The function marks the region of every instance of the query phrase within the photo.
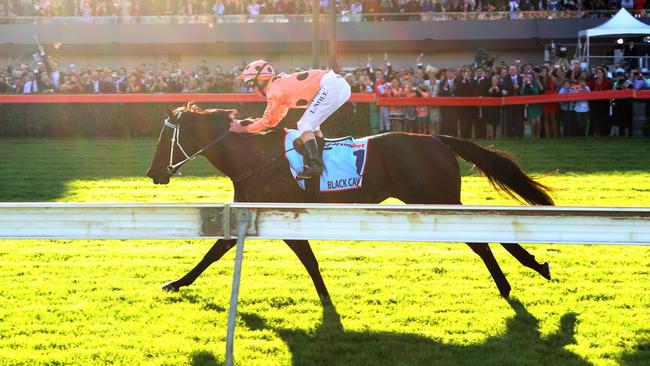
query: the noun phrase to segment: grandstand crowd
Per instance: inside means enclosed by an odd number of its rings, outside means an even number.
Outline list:
[[[244,15],[253,16],[269,14],[308,14],[312,12],[312,0],[136,0],[0,0],[0,17],[24,17],[28,16],[47,17],[92,17],[111,16],[128,17],[174,15]],[[338,14],[369,14],[463,12],[487,12],[502,11],[513,12],[544,11],[615,11],[623,7],[641,16],[650,5],[650,1],[640,0],[336,0]],[[420,17],[394,15],[394,20],[419,20]],[[330,0],[320,0],[320,5],[325,11],[329,6]],[[370,16],[363,20],[378,20],[378,18]],[[598,16],[591,12],[588,16]],[[572,16],[582,16],[585,14],[575,14]],[[379,20],[389,20],[386,16]]]
[[[381,65],[374,65],[369,56],[366,64],[353,69],[337,70],[347,81],[355,93],[372,93],[386,97],[494,97],[633,89],[650,89],[650,74],[646,68],[638,68],[636,59],[625,60],[613,68],[566,61],[536,65],[529,63],[496,63],[487,57],[478,57],[475,63],[467,66],[439,68],[421,63],[421,54],[414,64],[395,67],[390,64],[387,53]],[[529,126],[531,135],[548,137],[598,135],[630,135],[632,125],[632,100],[627,100],[534,104],[523,106],[487,107],[416,107],[402,106],[380,107],[377,113],[380,130],[446,134],[493,139],[499,136],[520,137],[524,136],[524,119]],[[193,67],[174,64],[143,65],[132,68],[106,66],[94,68],[80,68],[70,64],[63,70],[58,62],[45,55],[36,66],[26,64],[6,65],[1,70],[0,93],[10,94],[77,93],[247,93],[252,91],[237,78],[243,69],[244,64],[225,69],[219,66],[211,66],[205,61]],[[290,72],[299,71],[307,68],[293,68]]]

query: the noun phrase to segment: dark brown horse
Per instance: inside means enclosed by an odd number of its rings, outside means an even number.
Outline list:
[[[472,142],[448,136],[433,136],[398,133],[388,133],[370,137],[363,185],[360,189],[319,194],[318,203],[379,203],[392,196],[408,204],[460,204],[461,179],[456,155],[477,166],[495,188],[532,205],[553,205],[549,188],[531,179],[504,153],[486,149]],[[189,104],[170,112],[161,133],[156,152],[147,174],[155,184],[166,184],[184,163],[199,155],[208,159],[216,169],[231,178],[234,186],[234,200],[240,202],[310,202],[310,197],[296,184],[284,155],[284,132],[275,131],[262,135],[242,135],[229,133],[229,125],[235,114],[234,110],[206,110]],[[219,239],[198,264],[183,277],[162,287],[166,290],[177,290],[181,287],[190,285],[206,268],[219,259],[236,244],[236,240]],[[320,297],[329,297],[314,254],[307,240],[284,240],[306,268]],[[511,288],[487,243],[467,243],[474,252],[480,256],[491,274],[502,296],[507,298]],[[546,279],[551,279],[548,263],[540,263],[519,244],[501,244],[522,264],[536,271]]]

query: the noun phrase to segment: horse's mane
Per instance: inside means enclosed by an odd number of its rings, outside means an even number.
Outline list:
[[[218,108],[205,109],[200,107],[193,102],[188,102],[185,106],[181,106],[176,108],[172,111],[173,114],[190,112],[191,113],[199,114],[203,115],[212,114],[219,112],[224,112],[229,114],[232,120],[238,113],[237,109],[216,109]]]

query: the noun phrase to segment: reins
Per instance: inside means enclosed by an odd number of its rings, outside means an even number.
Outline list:
[[[283,155],[295,149],[296,148],[292,148],[285,151],[280,155],[274,157],[268,160],[264,163],[254,169],[251,169],[231,179],[233,183],[239,182],[244,180],[252,176],[258,172],[270,166],[274,163]]]
[[[171,141],[170,156],[170,162],[166,169],[168,174],[173,175],[180,175],[180,167],[188,161],[193,160],[194,158],[202,153],[230,135],[230,131],[227,131],[207,144],[191,155],[188,155],[182,147],[180,143],[180,125],[175,125],[169,121],[168,117],[164,122],[164,126],[168,127],[174,130]],[[248,170],[245,172],[231,179],[233,183],[239,182],[251,177],[260,171],[267,168],[275,163],[283,155],[295,149],[296,148],[292,148],[268,160],[256,168]],[[183,160],[175,164],[173,163],[174,149],[176,145],[185,157]],[[182,112],[178,112],[176,115],[176,119],[180,118]],[[179,171],[175,172],[173,171],[179,167]]]

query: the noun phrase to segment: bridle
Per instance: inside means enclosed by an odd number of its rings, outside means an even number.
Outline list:
[[[172,128],[173,132],[171,140],[169,163],[165,171],[170,175],[181,175],[180,171],[180,167],[187,162],[191,160],[222,140],[230,134],[230,131],[227,131],[210,142],[191,155],[187,154],[180,142],[180,125],[176,125],[170,122],[169,118],[166,118],[164,122],[164,127]],[[177,147],[186,158],[174,164],[173,162],[174,156],[174,148]],[[183,112],[178,111],[175,116],[175,120],[179,120]],[[231,110],[230,118],[233,119],[236,112]]]
[[[171,140],[170,157],[169,163],[166,169],[166,174],[180,176],[180,167],[187,162],[191,160],[222,140],[230,135],[230,131],[227,131],[210,142],[191,155],[187,154],[180,143],[180,125],[176,125],[170,122],[169,118],[164,119],[164,127],[172,128],[173,132]],[[258,172],[272,165],[287,152],[293,150],[293,148],[282,152],[281,155],[273,157],[255,168],[247,171],[231,179],[233,183],[242,181],[254,175]],[[183,160],[175,164],[173,163],[174,151],[176,145],[185,157]],[[221,110],[230,112],[230,118],[233,120],[238,111],[234,110]],[[178,111],[174,117],[175,120],[179,120],[182,114],[182,111]]]

